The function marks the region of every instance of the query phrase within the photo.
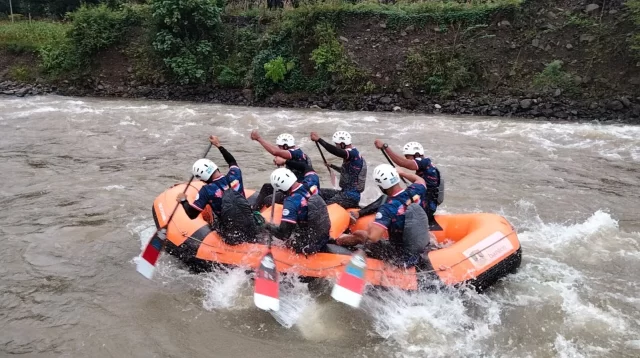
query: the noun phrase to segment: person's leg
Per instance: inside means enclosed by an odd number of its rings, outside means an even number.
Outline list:
[[[354,208],[358,208],[358,201],[348,195],[347,193],[343,192],[337,192],[334,196],[327,200],[325,200],[327,205],[333,204],[336,203],[345,209]]]
[[[283,204],[284,198],[285,196],[283,192],[279,191],[275,193],[276,198],[275,199],[275,203],[278,204]],[[274,194],[272,194],[265,197],[262,204],[262,207],[270,207],[271,205],[272,199]]]
[[[327,204],[328,206],[328,203],[339,191],[335,189],[325,188],[321,188],[318,193]]]
[[[359,210],[359,217],[365,216],[371,214],[376,213],[381,205],[385,202],[387,198],[387,194],[382,194],[378,199]]]
[[[265,183],[262,187],[259,192],[256,200],[252,208],[255,211],[259,211],[265,206],[264,203],[266,198],[273,193],[273,186],[269,183]]]
[[[437,203],[436,201],[432,201],[428,204],[426,212],[429,222],[429,227],[431,231],[438,231],[442,230],[442,228],[437,222],[435,219],[434,215],[437,208]]]

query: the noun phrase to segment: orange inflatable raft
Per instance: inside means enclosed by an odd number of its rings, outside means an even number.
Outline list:
[[[374,286],[395,287],[407,290],[414,290],[432,285],[438,281],[447,285],[471,284],[477,291],[482,291],[520,266],[521,250],[515,229],[502,217],[494,214],[478,213],[479,214],[436,215],[436,221],[442,226],[442,231],[432,231],[440,247],[423,255],[423,262],[416,267],[402,268],[371,258],[367,259],[366,281]],[[179,207],[167,229],[167,251],[195,270],[211,270],[215,264],[245,267],[252,269],[258,268],[260,259],[268,249],[265,244],[251,244],[227,245],[201,215],[192,221]],[[272,251],[278,272],[297,274],[306,277],[334,279],[343,271],[350,258],[351,253],[348,249],[335,245],[328,245],[328,251],[306,256],[298,254],[284,247],[272,246]],[[365,229],[373,219],[373,215],[363,217],[350,227],[348,212],[335,203],[328,206],[331,223],[331,235],[334,239],[347,230]],[[164,226],[176,203],[176,195],[184,190],[186,184],[178,184],[159,195],[153,203],[153,216],[157,227]],[[203,182],[192,182],[185,194],[192,203]],[[274,222],[279,223],[283,206],[276,204]],[[270,211],[266,208],[261,214],[269,221]],[[245,190],[248,198],[254,191]]]

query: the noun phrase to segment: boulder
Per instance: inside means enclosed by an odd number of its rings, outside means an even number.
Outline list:
[[[607,107],[608,109],[618,111],[623,109],[624,107],[623,103],[621,101],[617,100],[614,100],[607,103]]]
[[[520,101],[519,106],[523,109],[529,109],[532,105],[533,101],[530,99],[524,99]]]
[[[601,7],[597,4],[592,3],[592,4],[587,5],[585,8],[585,12],[587,13],[591,13],[599,9]]]

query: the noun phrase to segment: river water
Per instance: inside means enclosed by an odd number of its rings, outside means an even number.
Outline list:
[[[591,123],[549,123],[507,119],[266,109],[190,103],[45,97],[0,98],[0,239],[0,356],[55,357],[341,357],[640,357],[640,139],[640,127]],[[193,275],[168,254],[162,257],[157,275],[151,282],[136,272],[133,260],[154,230],[150,208],[155,197],[172,184],[189,179],[191,163],[205,151],[208,134],[215,133],[243,167],[246,187],[259,188],[273,168],[270,156],[248,137],[254,127],[270,140],[283,131],[290,132],[313,159],[325,185],[330,183],[307,133],[314,129],[327,139],[336,129],[349,130],[371,168],[385,160],[371,143],[379,136],[396,148],[411,140],[421,141],[446,178],[447,194],[440,213],[498,212],[517,228],[524,252],[521,270],[482,295],[466,291],[407,293],[390,291],[367,297],[357,311],[296,283],[284,287],[282,312],[275,317],[252,306],[252,284],[242,270]],[[362,202],[372,201],[379,194],[374,185],[367,186]],[[223,163],[215,147],[209,157]]]

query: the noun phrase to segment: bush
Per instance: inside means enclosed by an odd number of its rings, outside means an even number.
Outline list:
[[[415,87],[426,91],[432,94],[440,94],[447,95],[454,91],[474,85],[479,78],[474,59],[457,52],[447,51],[444,49],[435,51],[424,51],[414,50],[407,56],[406,65],[407,68],[405,81],[411,84]]]
[[[631,36],[630,41],[631,48],[635,55],[640,59],[640,0],[629,0],[624,4],[630,9],[631,17],[637,26],[634,32],[633,36]]]
[[[221,71],[217,78],[217,81],[221,86],[229,88],[237,88],[242,87],[242,77],[232,69],[226,66],[223,66]]]
[[[128,26],[136,22],[137,18],[130,18],[135,13],[127,13],[121,10],[115,11],[111,9],[105,4],[98,5],[100,6],[90,7],[83,5],[75,12],[69,14],[67,19],[71,20],[71,28],[69,32],[69,36],[78,54],[84,61],[99,51],[107,48],[118,42],[123,38]]]
[[[534,77],[533,86],[539,89],[561,89],[567,92],[575,92],[576,88],[576,82],[573,76],[562,69],[563,62],[559,60],[554,60],[554,61],[546,65],[545,69]]]
[[[218,41],[217,31],[221,22],[220,17],[221,8],[218,6],[218,2],[213,0],[152,0],[153,17],[157,30],[153,44],[154,48],[163,59],[165,64],[181,84],[199,83],[205,83],[213,72],[214,56],[214,46]]]
[[[325,23],[315,26],[315,37],[318,44],[318,47],[312,51],[311,58],[315,65],[319,79],[324,80],[327,88],[333,82],[335,89],[339,90],[348,87],[359,87],[367,76],[357,68],[349,58],[344,48],[337,38],[336,32],[332,25]]]
[[[78,69],[81,65],[79,62],[79,57],[74,54],[74,48],[70,40],[64,40],[58,43],[48,44],[40,48],[38,52],[42,62],[41,66],[45,72],[53,75],[57,75],[63,72]]]
[[[29,67],[21,66],[15,66],[11,68],[10,68],[8,73],[10,78],[15,81],[24,82],[28,82],[33,81],[35,77]]]

